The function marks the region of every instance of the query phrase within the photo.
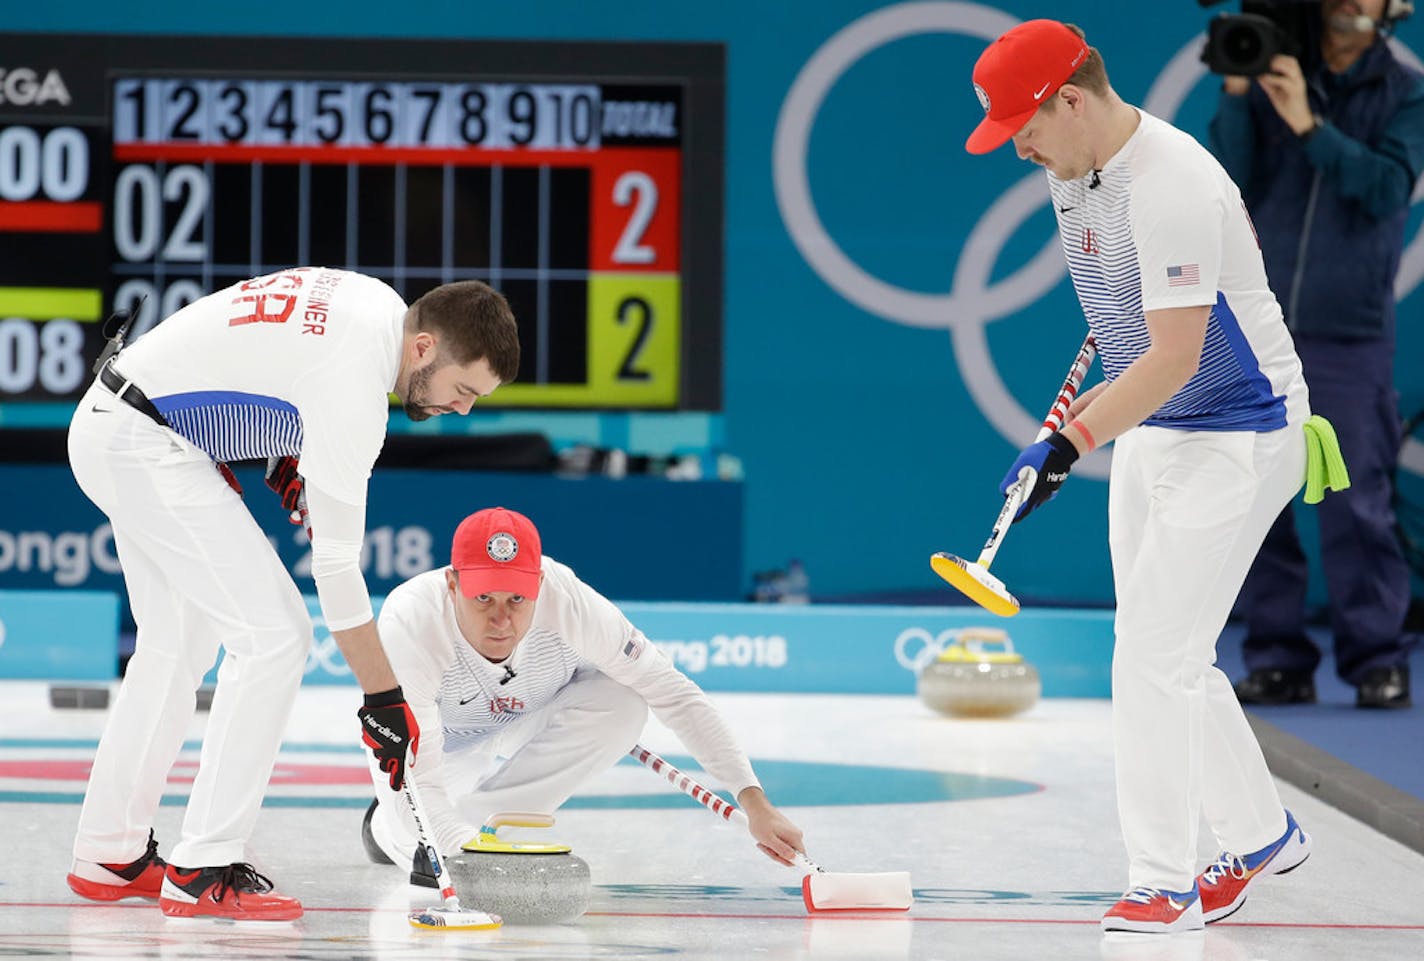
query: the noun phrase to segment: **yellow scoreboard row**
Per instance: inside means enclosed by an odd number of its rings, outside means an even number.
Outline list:
[[[511,384],[501,387],[482,407],[555,407],[676,408],[679,399],[681,343],[680,282],[677,275],[594,272],[588,276],[588,340],[586,382],[582,384]]]
[[[483,407],[650,408],[676,408],[679,399],[681,343],[680,282],[678,275],[592,272],[588,278],[586,380],[579,384],[524,384],[517,382],[504,386]],[[51,288],[0,288],[0,314],[28,318],[37,326],[66,325],[94,323],[101,319],[99,290]],[[37,377],[46,355],[63,349],[60,338],[35,335],[33,368]],[[77,348],[71,364],[57,365],[71,370],[75,383],[49,386],[74,390],[88,377]],[[77,333],[72,339],[76,348],[82,340]]]

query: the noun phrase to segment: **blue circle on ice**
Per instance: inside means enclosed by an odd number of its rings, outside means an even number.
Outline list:
[[[778,807],[919,803],[1000,798],[1032,793],[1044,789],[1041,784],[1010,778],[911,768],[762,759],[753,763],[759,779]],[[561,806],[566,809],[666,809],[698,804],[681,792],[665,791],[654,793],[573,796]],[[666,759],[698,780],[709,780],[703,773],[690,770],[692,758],[671,756]],[[625,758],[621,764],[637,765],[633,758]]]

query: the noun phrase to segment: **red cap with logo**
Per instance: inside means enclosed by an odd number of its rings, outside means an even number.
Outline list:
[[[528,518],[517,512],[498,507],[475,512],[461,522],[454,534],[451,553],[451,565],[458,574],[461,593],[468,598],[498,592],[509,592],[532,599],[538,596],[541,573],[541,543],[537,529]]]
[[[981,154],[994,150],[1008,141],[1030,120],[1039,108],[1085,61],[1089,53],[1087,43],[1065,24],[1052,20],[1041,19],[1024,22],[1007,31],[985,50],[977,62],[973,74],[974,89],[987,115],[966,140],[966,148],[970,153]]]

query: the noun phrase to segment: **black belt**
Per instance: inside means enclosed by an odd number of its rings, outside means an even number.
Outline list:
[[[126,383],[125,378],[113,369],[112,362],[102,367],[99,374],[101,384],[115,394],[120,400],[165,428],[170,426],[163,416],[139,388],[131,383]]]

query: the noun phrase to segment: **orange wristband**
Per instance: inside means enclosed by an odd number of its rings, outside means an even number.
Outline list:
[[[1091,432],[1080,421],[1075,420],[1072,424],[1084,438],[1089,443],[1088,452],[1090,452],[1098,446]]]

